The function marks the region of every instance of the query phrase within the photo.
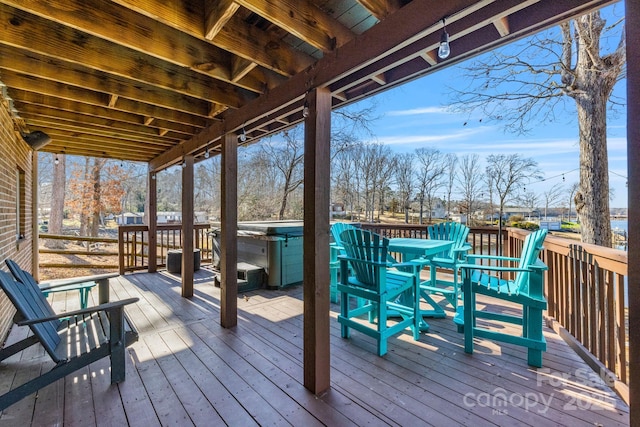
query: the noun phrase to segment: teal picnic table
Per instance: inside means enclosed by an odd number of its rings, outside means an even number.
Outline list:
[[[429,265],[430,259],[439,254],[450,249],[454,243],[449,240],[423,239],[411,238],[392,238],[389,241],[388,251],[392,252],[401,253],[401,257],[402,263],[414,263],[418,265],[416,273],[418,276],[417,284],[418,288],[413,291],[420,293],[420,285],[424,285],[426,281],[421,282],[420,277],[420,271],[425,265]],[[420,330],[426,332],[429,330],[429,324],[423,319],[426,317],[444,317],[444,311],[437,309],[438,305],[430,296],[422,294],[428,304],[434,308],[430,310],[421,310],[421,315]]]

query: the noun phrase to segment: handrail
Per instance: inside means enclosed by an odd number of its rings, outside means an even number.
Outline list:
[[[627,402],[629,373],[628,350],[628,325],[627,298],[628,256],[626,251],[582,243],[576,240],[549,234],[546,238],[541,256],[548,268],[545,277],[545,295],[548,301],[547,317],[552,325],[559,324],[573,342],[572,346],[586,357],[594,358],[588,363],[597,370],[602,368],[612,373],[618,379],[611,384]],[[390,238],[397,237],[427,238],[425,225],[379,224],[362,223],[361,227],[378,233]],[[468,239],[474,254],[495,254],[498,229],[493,227],[471,227]],[[509,227],[503,230],[503,255],[516,257],[520,255],[524,240],[530,231]]]
[[[617,376],[616,388],[624,399],[628,394],[629,369],[627,348],[628,344],[628,320],[626,308],[628,267],[627,252],[619,250],[581,243],[575,240],[552,235],[547,235],[541,257],[549,269],[545,274],[545,292],[548,302],[547,316],[551,324],[558,324],[579,344],[574,348],[585,348],[599,365]],[[134,225],[119,227],[119,236],[121,248],[120,261],[126,272],[145,268],[147,255],[144,251],[148,241],[147,226]],[[399,237],[427,238],[427,225],[362,223],[361,227],[378,233],[390,238]],[[468,239],[474,254],[495,254],[497,249],[498,229],[494,227],[471,227]],[[164,256],[168,249],[181,244],[180,224],[158,225],[158,265],[164,265]],[[529,231],[507,227],[503,232],[503,255],[519,257],[524,239]],[[194,225],[196,235],[195,246],[204,251],[202,259],[211,259],[211,243],[207,235],[209,224]]]
[[[120,274],[128,272],[148,269],[149,264],[148,259],[150,255],[148,251],[149,246],[148,225],[123,225],[118,227],[119,257],[119,264]],[[178,223],[173,224],[157,224],[156,229],[157,248],[156,252],[157,266],[162,267],[166,265],[166,255],[169,250],[182,248],[182,226]],[[207,236],[211,226],[207,224],[194,224],[194,248],[200,249],[201,261],[206,262],[211,261],[212,257],[211,239]]]

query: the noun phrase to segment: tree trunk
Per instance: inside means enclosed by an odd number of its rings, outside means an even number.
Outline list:
[[[580,218],[582,242],[610,247],[612,241],[610,216],[609,195],[608,161],[606,131],[606,95],[594,90],[588,99],[578,98],[577,103],[579,123],[580,165],[580,188],[576,194],[575,199],[576,210]]]
[[[92,176],[93,191],[92,198],[91,220],[90,237],[98,237],[100,221],[101,192],[101,172],[103,164],[104,164],[102,160],[96,158],[93,165]]]
[[[65,155],[52,155],[58,160],[57,165],[54,160],[52,191],[50,207],[50,212],[48,226],[48,233],[58,235],[62,234],[65,200],[66,168],[66,162]],[[60,249],[64,247],[64,241],[52,240],[47,240],[45,244],[47,248],[56,249]]]
[[[581,234],[583,242],[608,247],[612,245],[609,200],[609,189],[606,123],[606,108],[608,100],[619,73],[620,58],[612,56],[605,61],[599,60],[600,36],[605,24],[598,12],[580,17],[576,22],[576,33],[578,37],[578,45],[577,60],[573,90],[569,95],[576,101],[579,127],[580,162],[580,185],[575,197],[576,210],[581,221]]]

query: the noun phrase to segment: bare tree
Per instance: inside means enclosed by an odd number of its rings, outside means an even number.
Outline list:
[[[278,220],[284,219],[289,196],[303,184],[304,141],[301,132],[303,127],[295,127],[280,134],[284,141],[275,143],[273,138],[267,141],[263,141],[260,146],[266,156],[265,159],[281,174],[280,201],[280,206],[278,214]]]
[[[549,207],[558,203],[562,197],[564,190],[562,184],[556,184],[543,193],[543,198],[545,202],[544,213],[545,220],[547,219],[547,215]]]
[[[572,203],[574,199],[574,195],[575,195],[579,188],[579,183],[575,181],[569,188],[568,212],[568,221],[571,222],[571,217]]]
[[[399,155],[397,159],[396,177],[396,181],[398,189],[398,192],[405,218],[405,223],[409,223],[409,209],[415,186],[414,178],[413,155],[406,152],[405,154]]]
[[[471,217],[474,211],[476,201],[477,201],[478,194],[481,190],[481,180],[478,176],[479,168],[478,169],[479,157],[477,154],[465,154],[460,158],[459,167],[460,173],[457,177],[458,187],[462,197],[461,207],[465,210],[467,219],[467,224],[471,224]]]
[[[518,154],[487,155],[486,175],[490,175],[490,179],[499,201],[499,221],[498,244],[498,253],[501,254],[502,227],[502,222],[505,204],[511,198],[516,196],[519,188],[524,188],[527,183],[532,179],[536,180],[541,178],[541,174],[538,168],[537,162],[530,158],[523,158]]]
[[[418,223],[423,224],[423,218],[425,205],[427,205],[429,213],[428,217],[430,222],[432,218],[432,205],[435,192],[441,185],[441,180],[445,171],[445,164],[442,160],[442,153],[438,150],[434,148],[418,148],[415,153],[418,160],[419,168],[417,172],[418,177],[417,181],[418,185],[418,190],[417,195],[420,214]]]
[[[48,228],[48,232],[55,235],[61,235],[62,231],[65,203],[66,167],[66,156],[63,154],[51,154],[54,159],[52,187],[50,203],[50,210]],[[64,241],[60,241],[48,239],[45,245],[50,248],[60,248],[64,246]]]
[[[446,189],[446,211],[445,215],[448,217],[451,211],[451,197],[454,187],[456,174],[457,172],[458,158],[455,153],[447,153],[445,157],[445,167],[446,179],[445,183]]]
[[[365,220],[374,221],[374,211],[376,204],[377,197],[380,197],[380,191],[382,186],[391,175],[395,165],[395,158],[390,148],[381,144],[369,144],[364,147],[363,155],[359,160],[358,170],[361,172],[364,187],[365,209]]]
[[[580,186],[575,196],[576,208],[582,224],[582,241],[609,247],[611,241],[606,128],[606,110],[615,84],[625,76],[625,65],[626,59],[624,29],[619,30],[619,43],[608,53],[601,52],[601,40],[606,33],[606,24],[598,10],[561,25],[561,33],[551,31],[527,39],[525,43],[502,51],[496,51],[464,69],[472,80],[472,85],[468,88],[457,92],[456,109],[469,112],[478,109],[483,112],[486,118],[505,121],[507,129],[525,133],[530,123],[554,122],[554,109],[566,96],[574,99],[577,112],[580,153]],[[619,29],[622,19],[607,29]]]
[[[517,197],[519,201],[523,207],[527,208],[528,214],[528,220],[531,220],[531,215],[536,209],[536,207],[539,202],[540,196],[536,192],[530,191],[526,191],[522,193]]]

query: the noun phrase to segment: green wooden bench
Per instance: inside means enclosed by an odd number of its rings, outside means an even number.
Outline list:
[[[23,384],[16,386],[0,396],[0,411],[42,388],[71,373],[104,357],[109,356],[111,361],[111,382],[116,383],[125,380],[125,347],[138,340],[138,334],[126,317],[124,311],[124,306],[138,301],[138,297],[59,314],[55,313],[37,285],[17,282],[11,274],[0,270],[0,286],[14,306],[17,311],[14,321],[18,326],[29,326],[32,335],[0,350],[0,362],[37,343],[41,344],[54,362],[56,366]]]
[[[109,301],[109,279],[119,277],[119,273],[111,273],[55,280],[38,284],[31,274],[23,269],[13,260],[6,259],[5,263],[16,280],[22,283],[27,283],[34,284],[39,287],[46,297],[51,293],[57,292],[78,291],[80,299],[80,307],[83,309],[88,307],[88,297],[92,288],[98,285],[99,293],[99,303],[105,303]]]

